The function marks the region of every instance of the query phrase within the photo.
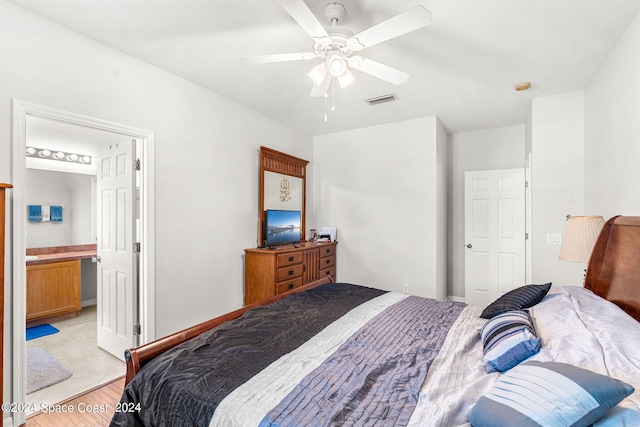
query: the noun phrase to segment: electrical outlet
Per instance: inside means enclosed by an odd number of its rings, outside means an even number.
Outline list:
[[[561,245],[562,241],[562,234],[560,233],[548,233],[547,236],[547,245]]]
[[[409,292],[409,284],[404,283],[402,289],[403,293],[408,294]]]

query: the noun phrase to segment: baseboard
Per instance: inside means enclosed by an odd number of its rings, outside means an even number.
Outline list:
[[[448,296],[448,300],[451,301],[456,302],[465,303],[465,297],[451,296],[452,295]]]
[[[92,300],[81,301],[81,307],[85,307],[95,305],[97,305],[97,299],[90,299]]]

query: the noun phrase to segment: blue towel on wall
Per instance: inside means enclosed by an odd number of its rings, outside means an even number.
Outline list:
[[[50,221],[53,222],[62,222],[63,215],[62,214],[63,210],[63,206],[50,206]]]
[[[42,209],[40,205],[29,205],[28,208],[28,218],[29,222],[42,222]]]

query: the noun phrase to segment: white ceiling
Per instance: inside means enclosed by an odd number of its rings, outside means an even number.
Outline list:
[[[106,131],[78,125],[78,126],[53,120],[46,119],[35,116],[27,116],[26,131],[26,136],[27,146],[38,148],[45,148],[53,151],[60,150],[96,157],[100,150],[112,144],[116,144],[123,138],[121,135]]]
[[[640,0],[341,0],[348,11],[342,24],[356,33],[421,3],[432,12],[432,23],[427,27],[363,51],[362,55],[410,73],[411,77],[403,85],[395,86],[354,70],[356,83],[345,89],[335,89],[335,110],[324,123],[325,98],[309,98],[311,82],[306,75],[316,62],[306,61],[257,65],[246,63],[240,57],[261,54],[311,51],[311,39],[275,0],[55,0],[7,0],[12,3],[153,65],[178,75],[259,111],[309,135],[315,135],[424,116],[438,115],[450,133],[525,123],[531,98],[584,88],[640,8]],[[362,100],[395,92],[399,101],[372,107]],[[324,7],[332,0],[305,0],[315,14],[324,24]],[[533,86],[528,92],[516,92],[513,85],[528,80]]]

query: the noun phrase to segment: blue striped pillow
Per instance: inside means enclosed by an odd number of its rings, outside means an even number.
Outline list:
[[[522,286],[506,293],[497,299],[483,310],[480,316],[482,318],[489,319],[499,314],[514,310],[518,310],[531,307],[539,303],[548,293],[552,283],[550,283],[536,285],[534,284]]]
[[[498,315],[489,320],[481,329],[484,355],[484,362],[487,373],[496,372],[505,372],[539,351],[541,347],[541,342],[536,333],[528,311],[524,310],[517,310]]]
[[[633,387],[619,380],[567,364],[554,362],[540,362],[530,361],[521,364],[500,377],[489,392],[480,398],[469,413],[469,422],[475,427],[519,426],[585,427],[594,423],[626,397],[635,392]]]

